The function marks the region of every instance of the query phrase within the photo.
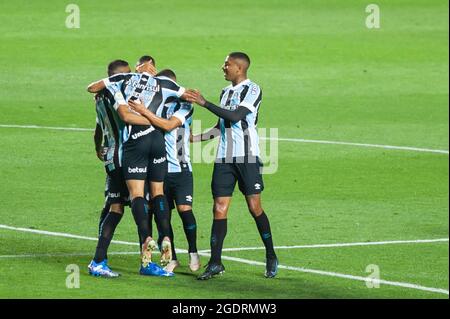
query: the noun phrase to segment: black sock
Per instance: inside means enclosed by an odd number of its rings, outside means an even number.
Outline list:
[[[163,195],[158,195],[152,199],[151,204],[155,217],[158,227],[159,237],[160,235],[161,240],[166,236],[170,237],[170,219],[169,212],[170,212],[168,203],[166,197]]]
[[[147,204],[146,200],[142,197],[137,197],[132,200],[131,204],[131,208],[134,219],[137,226],[138,233],[141,246],[145,241],[148,236],[150,236],[149,223],[149,216],[147,210]]]
[[[227,231],[227,219],[214,219],[212,227],[211,235],[211,239],[210,243],[211,251],[210,263],[221,264],[221,256],[224,239],[226,235]]]
[[[172,226],[170,223],[169,227],[170,225],[169,237],[170,237],[172,253],[172,260],[177,260],[177,256],[175,250],[174,239],[174,235]]]
[[[269,221],[267,216],[264,211],[262,214],[254,218],[259,232],[262,240],[266,249],[266,256],[267,258],[271,258],[276,257],[276,256],[273,245],[271,230]]]
[[[149,230],[149,234],[152,238],[153,236],[153,211],[151,207],[149,207],[149,203],[146,201],[147,204],[146,205],[148,214]]]
[[[101,226],[105,218],[109,212],[110,208],[110,205],[105,202],[105,204],[102,210],[99,221],[98,230],[98,237],[100,236],[101,230]]]
[[[181,217],[185,234],[187,239],[189,248],[188,251],[190,253],[197,252],[197,248],[196,244],[197,238],[197,226],[195,217],[192,210],[181,212],[179,214],[180,218]]]
[[[107,258],[107,251],[113,236],[116,228],[123,215],[115,212],[109,212],[104,219],[100,229],[100,234],[94,258],[94,261],[97,263],[101,262]]]
[[[161,251],[161,248],[162,242],[165,236],[167,236],[170,238],[172,251],[172,260],[177,260],[176,251],[175,253],[174,236],[173,229],[171,223],[171,210],[168,211],[168,215],[169,230],[167,234],[163,233],[162,228],[160,225],[160,219],[161,215],[159,213],[158,216],[155,212],[155,221],[157,225],[158,231],[158,239],[157,241],[158,247]]]

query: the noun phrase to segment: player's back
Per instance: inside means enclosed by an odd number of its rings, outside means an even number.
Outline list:
[[[122,136],[125,126],[125,124],[114,110],[114,106],[115,102],[113,97],[108,90],[103,90],[96,95],[95,100],[98,124],[101,126],[104,138],[104,144],[107,148],[104,160],[106,170],[111,171],[120,166],[120,160],[118,154],[118,150],[121,146],[123,141]]]
[[[183,169],[188,169],[192,171],[190,156],[190,148],[189,150],[190,143],[189,139],[190,135],[190,127],[192,123],[192,115],[194,110],[192,104],[175,98],[169,98],[163,106],[163,107],[158,110],[157,116],[167,119],[170,119],[173,115],[180,120],[182,125],[170,131],[165,133],[165,141],[168,164],[168,169],[169,173],[175,172],[179,172]]]
[[[149,74],[144,72],[145,73],[124,73],[113,76],[109,78],[106,84],[107,88],[115,95],[121,93],[125,99],[121,102],[128,102],[129,100],[140,99],[147,108],[154,113],[157,114],[158,109],[163,105],[167,98],[172,96],[177,97],[181,96],[185,90],[175,82],[166,77],[154,77]]]

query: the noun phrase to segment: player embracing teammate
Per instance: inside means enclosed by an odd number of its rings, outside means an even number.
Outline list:
[[[193,191],[192,168],[189,155],[189,140],[193,109],[191,102],[201,105],[219,117],[217,125],[206,133],[191,137],[191,142],[205,141],[220,136],[219,145],[211,185],[214,200],[213,211],[214,216],[211,234],[211,257],[204,273],[197,279],[206,280],[224,272],[221,256],[223,244],[227,231],[227,215],[236,182],[245,198],[266,249],[266,278],[276,277],[278,266],[278,260],[274,250],[269,220],[261,205],[261,193],[264,188],[256,127],[262,96],[259,86],[247,78],[247,71],[250,65],[250,59],[244,52],[234,52],[227,56],[223,68],[225,79],[233,84],[222,90],[219,107],[205,100],[199,91],[187,90],[177,84],[174,72],[166,69],[155,76],[153,58],[140,66],[140,73],[122,73],[91,84],[88,88],[88,92],[95,93],[106,89],[114,98],[113,108],[127,125],[123,134],[123,146],[120,150],[123,175],[131,197],[131,208],[138,230],[141,247],[141,266],[140,273],[144,275],[173,276],[173,270],[178,266],[173,241],[173,232],[170,222],[171,209],[176,207],[181,218],[189,246],[189,265],[192,271],[199,270],[200,264],[196,244],[197,224],[192,211]],[[151,236],[150,227],[151,223],[144,194],[144,186],[147,178],[150,182],[150,206],[155,216],[160,236],[161,263],[166,266],[164,270],[152,262],[151,256],[157,245]]]

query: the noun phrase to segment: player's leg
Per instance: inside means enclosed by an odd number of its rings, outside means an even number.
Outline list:
[[[166,196],[164,194],[164,181],[167,170],[167,162],[166,157],[165,142],[163,133],[157,130],[150,134],[151,140],[151,146],[149,150],[149,172],[148,177],[150,181],[151,204],[158,227],[158,229],[163,239],[161,243],[161,264],[165,266],[171,261],[172,257],[171,229],[169,211],[170,211]]]
[[[129,191],[131,202],[131,210],[136,224],[141,245],[141,260],[142,264],[141,271],[152,263],[152,252],[156,247],[156,243],[150,235],[148,208],[148,204],[145,198],[145,182],[147,178],[148,164],[148,149],[151,141],[148,135],[140,137],[137,141],[131,139],[124,143],[122,160],[123,164],[123,172],[127,187]]]
[[[213,176],[211,184],[212,192],[214,198],[213,213],[213,222],[211,230],[210,246],[211,250],[211,255],[208,266],[203,274],[198,277],[199,280],[207,280],[218,274],[223,273],[225,269],[222,263],[221,258],[223,244],[227,231],[227,215],[236,182],[236,176],[233,164],[223,163],[215,163],[213,172]]]
[[[109,173],[109,182],[107,196],[107,202],[110,209],[103,220],[100,226],[98,241],[94,257],[88,268],[90,275],[106,277],[116,277],[120,275],[114,272],[109,268],[107,260],[107,252],[116,228],[120,221],[123,215],[125,198],[129,197],[120,168],[119,170],[115,170]]]
[[[238,178],[239,188],[245,197],[249,211],[253,217],[266,250],[266,270],[265,277],[270,278],[275,277],[277,273],[278,261],[274,249],[271,229],[268,217],[262,208],[261,199],[261,193],[264,189],[264,185],[262,177],[262,164],[257,157],[255,162],[235,164],[238,170]]]
[[[172,176],[173,190],[178,213],[182,221],[183,227],[188,244],[189,262],[189,267],[191,271],[195,272],[201,267],[200,260],[197,249],[197,223],[192,209],[193,199],[193,177],[192,172],[187,169],[177,173],[167,174]]]
[[[174,272],[175,269],[180,265],[177,259],[176,251],[174,241],[174,235],[172,225],[171,226],[172,211],[175,207],[174,198],[174,189],[173,178],[167,173],[164,180],[164,194],[166,198],[168,204],[169,210],[169,225],[170,229],[169,234],[171,245],[172,256],[171,261],[163,268],[167,271]],[[159,234],[158,243],[159,247],[162,247],[163,235],[161,231]]]
[[[105,199],[103,208],[102,209],[99,221],[98,229],[98,233],[100,237],[100,230],[104,219],[109,212],[110,206],[108,199],[108,190],[110,187],[110,178],[108,174],[106,174],[105,185],[105,190],[104,195]]]

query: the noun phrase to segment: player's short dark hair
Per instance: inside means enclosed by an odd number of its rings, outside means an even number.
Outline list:
[[[233,52],[228,55],[230,58],[243,60],[247,62],[247,63],[249,67],[251,62],[249,57],[246,53],[240,52]]]
[[[129,66],[128,62],[127,61],[118,59],[119,60],[115,60],[109,63],[107,73],[108,71],[108,76],[111,76],[115,74],[117,69],[120,67],[125,67]]]
[[[176,79],[176,75],[175,72],[169,69],[166,69],[162,70],[155,75],[158,76],[164,76],[175,80]]]
[[[144,55],[140,57],[138,61],[138,65],[148,62],[152,62],[150,63],[154,66],[156,66],[156,62],[154,58],[152,56],[148,55]]]

